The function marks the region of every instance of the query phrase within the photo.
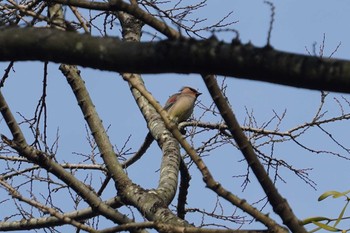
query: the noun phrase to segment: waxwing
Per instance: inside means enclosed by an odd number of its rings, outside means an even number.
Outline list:
[[[190,87],[186,86],[181,89],[179,93],[174,94],[170,96],[165,105],[164,108],[168,113],[171,119],[178,123],[180,123],[187,120],[191,115],[192,114],[197,97],[203,94]]]

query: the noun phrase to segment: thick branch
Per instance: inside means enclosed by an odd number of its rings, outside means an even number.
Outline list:
[[[9,145],[13,148],[22,156],[46,169],[68,185],[88,202],[91,207],[105,216],[115,222],[120,223],[130,222],[131,220],[126,217],[118,212],[107,205],[85,185],[76,178],[72,174],[68,172],[59,164],[54,161],[51,156],[30,146],[27,144],[23,134],[16,121],[1,92],[0,93],[0,110],[3,117],[13,136],[14,140],[12,141],[8,139],[2,134],[2,138],[5,143]]]
[[[129,4],[123,1],[119,0],[110,0],[106,2],[86,1],[84,0],[54,0],[54,2],[62,4],[84,8],[92,10],[109,11],[124,12],[134,16],[135,18],[140,20],[146,24],[150,25],[169,38],[177,39],[181,36],[176,30],[170,27],[164,22],[154,17],[150,14],[142,9],[136,4]]]
[[[165,130],[166,128],[161,118],[153,107],[153,102],[149,103],[139,92],[138,90],[131,88],[132,93],[139,107],[147,122],[150,132],[146,137],[144,144],[150,144],[153,140],[152,135],[154,136],[163,152],[160,173],[160,178],[157,189],[154,190],[159,198],[161,198],[166,205],[169,205],[172,201],[175,195],[178,184],[178,179],[180,160],[180,149],[176,140],[172,137],[170,132]],[[118,16],[122,26],[123,41],[131,41],[140,42],[141,34],[142,22],[133,17],[132,15],[120,12]],[[125,80],[134,79],[141,85],[144,85],[141,76],[137,74],[123,73],[122,76]],[[140,149],[144,149],[143,145]]]
[[[238,122],[232,110],[226,100],[222,94],[220,89],[213,75],[202,75],[203,79],[213,99],[228,127],[234,139],[239,147],[247,162],[250,167],[251,168],[266,194],[268,199],[272,206],[274,211],[281,217],[283,221],[288,227],[292,232],[297,232],[301,233],[307,231],[303,228],[302,224],[294,214],[286,199],[283,198],[280,194],[272,181],[269,177],[264,167],[259,160],[249,140],[245,135]]]
[[[82,79],[81,78],[77,69],[72,67],[68,67],[62,64],[60,68],[63,72],[75,95],[78,103],[92,133],[100,151],[103,159],[111,176],[116,183],[116,187],[123,201],[134,206],[151,221],[156,220],[161,220],[162,222],[185,226],[190,226],[187,222],[177,218],[162,202],[162,200],[152,193],[133,183],[132,182],[125,173],[114,152],[111,144],[105,131],[101,120],[97,113],[93,103]]]
[[[275,232],[286,232],[286,230],[278,225],[275,221],[270,218],[251,206],[244,200],[239,198],[227,190],[219,183],[214,179],[210,172],[208,168],[205,164],[202,159],[190,145],[183,136],[180,132],[177,126],[174,122],[170,121],[166,112],[159,104],[149,92],[141,85],[136,80],[132,78],[128,80],[132,87],[136,89],[151,103],[153,103],[153,106],[156,110],[161,116],[167,128],[173,135],[181,145],[186,152],[190,155],[193,161],[197,166],[202,174],[203,180],[206,184],[208,188],[212,189],[214,191],[220,196],[234,205],[240,208],[244,211],[248,213],[264,224]]]
[[[47,216],[49,217],[35,218],[27,219],[23,219],[19,221],[0,221],[0,231],[26,230],[39,229],[45,227],[49,227],[60,226],[64,224],[63,220],[53,216]],[[95,211],[90,207],[66,213],[63,214],[63,216],[73,219],[77,221],[80,221],[92,218],[100,214],[96,211]],[[118,208],[122,206],[121,201],[119,197],[115,197],[108,200],[103,203],[114,208]]]
[[[146,73],[208,73],[269,82],[297,87],[350,93],[350,62],[344,60],[326,59],[277,51],[271,48],[257,48],[251,45],[244,45],[235,40],[231,44],[218,42],[214,39],[203,41],[186,40],[151,42],[124,42],[115,38],[105,38],[93,37],[72,32],[63,32],[51,29],[25,28],[8,28],[0,30],[0,61],[18,61],[35,60],[60,62],[105,70],[121,72]]]

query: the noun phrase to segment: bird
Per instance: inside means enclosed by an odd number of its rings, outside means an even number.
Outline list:
[[[202,94],[195,89],[188,86],[183,86],[179,91],[179,92],[174,94],[170,96],[163,107],[167,112],[171,120],[178,124],[185,121],[192,115],[197,98]],[[122,164],[122,168],[126,168],[138,160],[147,150],[150,146],[154,140],[152,135],[149,131],[143,143],[137,152],[131,157]],[[103,183],[98,193],[100,196],[103,191],[107,185],[111,177],[107,177]],[[186,131],[183,130],[182,132],[184,135]]]
[[[195,89],[191,87],[186,86],[182,88],[181,88],[179,92],[174,94],[170,96],[165,105],[164,108],[168,113],[170,119],[175,121],[176,123],[180,123],[185,121],[192,115],[196,99],[202,94]]]
[[[188,86],[183,86],[179,92],[174,94],[169,97],[165,104],[163,108],[168,112],[169,118],[178,124],[185,121],[192,115],[197,98],[202,94],[195,89]],[[123,167],[127,167],[138,160],[146,151],[150,146],[154,140],[152,135],[149,131],[143,143],[137,152],[130,158],[124,162]],[[183,129],[182,133],[185,134],[185,132]]]

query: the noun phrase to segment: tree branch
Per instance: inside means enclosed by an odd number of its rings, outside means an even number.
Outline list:
[[[61,219],[54,216],[50,216],[48,217],[24,219],[17,221],[0,221],[0,231],[26,230],[39,229],[45,227],[49,227],[60,226],[66,223]],[[77,221],[82,221],[99,215],[99,212],[94,211],[91,207],[86,207],[88,208],[80,209],[75,211],[64,213],[62,215],[69,218],[73,219]],[[123,205],[119,197],[115,197],[108,200],[103,203],[114,208],[118,208]]]
[[[80,181],[67,171],[59,164],[54,161],[51,156],[30,146],[27,144],[23,134],[7,104],[1,92],[0,93],[0,110],[2,115],[14,138],[14,140],[9,140],[3,134],[2,137],[3,141],[14,149],[22,156],[46,169],[71,187],[75,191],[84,198],[85,201],[88,202],[91,207],[105,216],[115,222],[120,223],[130,222],[131,220],[117,211],[113,209],[109,206],[103,203],[101,199],[86,185]]]
[[[159,115],[153,107],[154,103],[148,101],[141,95],[137,89],[132,88],[130,83],[131,91],[137,104],[145,118],[150,131],[146,137],[144,145],[150,144],[150,145],[154,137],[157,141],[163,153],[160,171],[160,177],[157,188],[154,191],[160,199],[161,198],[166,205],[170,204],[174,198],[178,184],[178,178],[180,162],[180,149],[176,140],[172,137],[170,132],[166,130],[165,126]],[[141,29],[144,24],[131,15],[123,12],[121,12],[117,15],[122,26],[123,41],[133,41],[140,42],[141,36]],[[128,73],[123,73],[122,75],[123,79],[127,81],[131,79],[137,80],[140,85],[144,85],[141,75]],[[140,149],[144,149],[145,148],[143,144]]]
[[[326,59],[277,51],[270,47],[258,48],[251,45],[244,45],[235,40],[231,43],[218,42],[215,38],[202,41],[189,40],[150,42],[124,42],[115,38],[108,38],[94,37],[71,32],[64,32],[52,29],[36,28],[8,28],[0,30],[0,61],[20,61],[35,60],[59,62],[110,71],[140,73],[208,73],[281,84],[297,87],[350,93],[350,62],[345,60]]]
[[[45,212],[47,212],[51,215],[55,217],[64,223],[73,225],[79,229],[82,229],[89,232],[97,232],[96,230],[69,217],[59,212],[53,208],[44,205],[35,200],[23,197],[17,190],[10,185],[1,177],[0,178],[0,184],[7,189],[7,190],[12,197],[17,199]]]
[[[223,95],[213,75],[202,75],[203,79],[213,99],[228,127],[232,136],[236,142],[250,167],[261,185],[266,195],[274,210],[282,219],[284,224],[293,232],[300,232],[298,233],[306,232],[302,224],[294,214],[286,199],[282,197],[266,172],[264,167],[259,160],[253,148],[251,143],[245,135],[238,122],[232,110]]]
[[[123,1],[117,0],[110,0],[107,2],[97,2],[81,0],[52,0],[54,2],[71,6],[81,7],[82,8],[94,10],[124,12],[134,16],[135,18],[140,20],[146,24],[150,25],[169,38],[177,39],[181,36],[177,31],[170,27],[164,22],[154,17],[140,8],[137,4],[129,4]]]
[[[218,195],[231,203],[249,214],[275,232],[285,233],[286,229],[278,225],[276,222],[253,207],[244,200],[239,198],[235,195],[226,189],[218,182],[214,178],[211,174],[208,168],[202,159],[185,139],[174,122],[170,121],[166,111],[161,107],[150,93],[145,89],[143,85],[138,82],[134,79],[130,78],[128,81],[130,85],[134,88],[138,90],[150,103],[153,103],[153,106],[162,118],[167,128],[173,135],[181,145],[185,151],[189,154],[193,161],[195,163],[202,174],[203,180],[209,188],[218,194]]]
[[[139,186],[133,183],[125,173],[114,152],[112,146],[101,121],[83,81],[79,74],[79,71],[75,68],[69,66],[67,70],[67,65],[61,65],[60,69],[64,74],[74,93],[78,103],[93,135],[109,173],[115,182],[118,193],[122,199],[126,204],[130,204],[135,207],[148,219],[152,221],[161,220],[166,223],[171,223],[184,226],[190,226],[190,224],[185,221],[178,218],[171,212],[163,202],[164,201],[151,191],[146,190]]]

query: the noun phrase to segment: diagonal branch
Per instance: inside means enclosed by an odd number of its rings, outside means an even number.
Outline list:
[[[12,134],[14,139],[9,141],[3,134],[2,137],[3,141],[14,149],[22,156],[35,163],[39,165],[53,174],[68,185],[84,199],[95,210],[101,213],[101,214],[115,222],[120,223],[130,222],[131,220],[110,207],[102,202],[102,200],[90,189],[83,183],[76,178],[72,174],[68,172],[59,164],[54,161],[51,156],[30,146],[27,144],[23,134],[16,121],[1,92],[0,93],[0,110],[2,115]]]
[[[190,224],[185,221],[180,219],[171,212],[161,198],[154,194],[154,192],[146,190],[132,182],[125,173],[122,166],[119,162],[104,128],[101,120],[97,113],[93,103],[83,81],[80,76],[78,69],[67,65],[61,65],[60,68],[66,77],[74,93],[81,110],[99,149],[109,174],[115,182],[118,192],[124,203],[129,204],[135,207],[150,221],[156,220],[177,225],[190,226]]]
[[[160,32],[169,38],[176,39],[180,37],[179,33],[177,31],[170,27],[165,23],[159,20],[152,16],[147,12],[143,11],[137,4],[128,4],[123,1],[119,0],[110,0],[107,2],[99,2],[80,0],[54,0],[49,2],[54,2],[66,5],[74,6],[93,10],[110,11],[114,11],[118,12],[121,11],[129,14],[134,16],[135,18],[140,20],[146,24],[150,25],[154,25],[157,29]]]
[[[145,140],[149,139],[149,145],[153,140],[152,136],[156,139],[163,153],[160,171],[160,177],[158,187],[154,191],[163,201],[166,205],[170,204],[174,198],[178,184],[178,178],[180,163],[180,149],[177,142],[166,129],[161,118],[154,108],[152,102],[151,104],[141,95],[137,89],[131,88],[131,91],[139,107],[147,122],[150,131],[147,135]],[[141,35],[142,22],[133,17],[132,15],[121,12],[118,15],[123,30],[122,32],[124,41],[140,41]],[[141,76],[137,74],[123,73],[122,75],[124,79],[128,81],[132,79],[140,84],[144,86]],[[142,153],[144,145],[140,148]],[[143,144],[147,144],[148,140]]]
[[[54,209],[44,205],[34,200],[27,198],[23,197],[17,190],[10,185],[1,177],[0,178],[0,185],[2,185],[9,192],[12,197],[17,199],[28,204],[37,208],[45,212],[47,212],[58,219],[67,224],[70,224],[77,227],[78,229],[82,229],[89,232],[97,232],[96,230],[73,219],[61,213]],[[46,223],[44,227],[47,227]]]
[[[51,217],[33,218],[27,220],[23,219],[19,221],[0,221],[0,231],[22,230],[39,229],[45,227],[49,227],[60,226],[64,224],[64,221],[60,218],[59,218],[53,216],[49,216]],[[79,221],[85,220],[99,215],[99,212],[94,211],[91,207],[87,207],[87,208],[74,211],[62,214],[64,218],[65,217]],[[114,197],[104,202],[113,208],[118,208],[124,205],[121,201],[119,197]]]
[[[212,97],[228,127],[230,131],[232,136],[235,140],[238,145],[248,164],[254,173],[262,187],[268,198],[268,199],[272,206],[274,211],[282,218],[284,224],[289,227],[292,232],[306,232],[302,224],[294,214],[286,199],[281,196],[273,183],[269,177],[263,166],[260,162],[249,140],[245,135],[226,100],[222,94],[220,89],[213,75],[202,75],[203,79]]]
[[[176,124],[170,120],[167,113],[144,87],[144,86],[135,79],[129,78],[131,79],[126,80],[145,97],[153,106],[162,118],[167,128],[181,145],[185,151],[189,154],[196,165],[202,174],[204,180],[208,188],[212,189],[215,192],[220,196],[231,203],[249,214],[265,225],[271,230],[275,232],[286,232],[286,229],[278,225],[276,222],[253,207],[244,200],[239,198],[232,193],[227,190],[218,182],[214,179],[205,163],[186,140],[181,133],[178,128]]]

